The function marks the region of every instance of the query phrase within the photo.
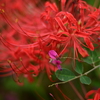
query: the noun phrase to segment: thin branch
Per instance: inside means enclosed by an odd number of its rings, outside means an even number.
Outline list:
[[[64,84],[73,80],[80,78],[80,77],[88,74],[96,69],[100,67],[100,65],[93,67],[92,69],[86,72],[85,73],[75,77],[67,81],[55,83],[48,86],[48,87],[52,87],[52,86],[60,84]]]

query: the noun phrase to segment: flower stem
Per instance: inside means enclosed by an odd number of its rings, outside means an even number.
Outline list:
[[[69,82],[69,84],[70,84],[72,88],[80,99],[80,100],[84,100],[84,99],[76,88],[72,82]]]
[[[94,5],[92,6],[97,7],[98,7],[98,5],[100,1],[99,0],[95,0]]]

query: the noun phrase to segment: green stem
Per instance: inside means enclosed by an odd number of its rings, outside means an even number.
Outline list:
[[[95,0],[93,7],[94,5],[94,7],[98,7],[100,1],[99,0]]]
[[[85,73],[75,77],[67,81],[55,83],[48,86],[49,87],[51,87],[55,85],[62,84],[66,83],[79,78],[82,76],[86,75],[93,71],[99,67],[100,67],[100,65],[93,67],[92,69],[86,72]]]

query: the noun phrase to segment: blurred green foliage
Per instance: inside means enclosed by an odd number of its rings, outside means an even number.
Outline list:
[[[95,4],[93,3],[97,0],[83,0],[86,1],[88,4],[93,5]]]

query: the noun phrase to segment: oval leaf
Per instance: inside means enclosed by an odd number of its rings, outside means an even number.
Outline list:
[[[62,81],[69,81],[71,79],[75,78],[75,76],[73,72],[72,72],[68,69],[63,68],[62,70],[57,70],[55,73],[57,78]]]
[[[80,77],[80,79],[81,83],[89,85],[90,83],[91,85],[91,79],[90,78],[86,76],[84,76]]]
[[[89,56],[85,58],[83,58],[83,61],[89,64],[91,64],[95,63],[100,60],[98,55],[97,52],[98,51],[93,50],[95,51],[91,51],[87,49],[86,48],[87,52],[88,50]]]
[[[82,74],[83,72],[83,66],[81,62],[77,61],[76,62],[76,66],[75,70],[78,74]]]

